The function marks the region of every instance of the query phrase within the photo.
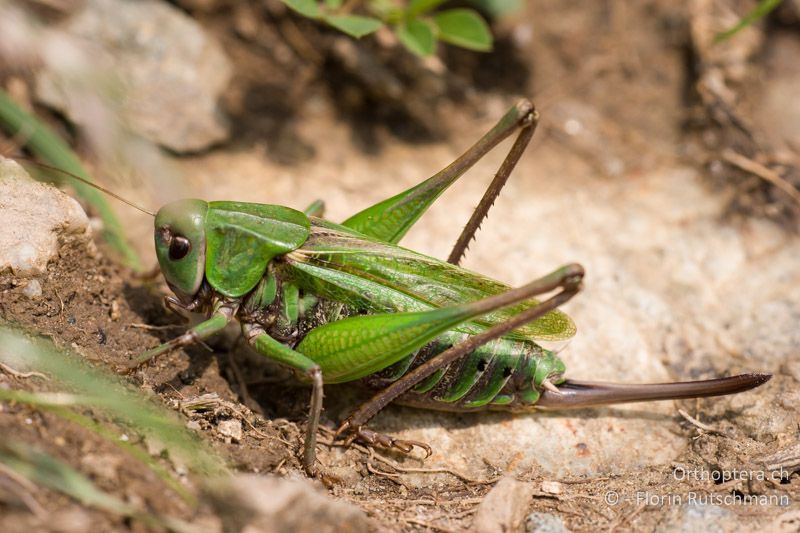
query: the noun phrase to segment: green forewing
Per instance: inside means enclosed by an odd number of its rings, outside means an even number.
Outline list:
[[[302,212],[282,206],[224,201],[210,202],[206,222],[207,249],[206,264],[206,277],[214,289],[229,297],[240,297],[253,289],[264,274],[269,261],[274,257],[295,250],[303,244],[309,235],[309,220]]]
[[[296,349],[320,365],[327,383],[339,383],[359,379],[393,364],[419,349],[439,335],[470,316],[467,306],[420,312],[362,315],[331,322],[313,329],[300,343]]]
[[[510,134],[515,125],[532,112],[531,104],[522,102],[509,110],[490,132],[483,137],[468,151],[455,161],[428,179],[394,196],[365,209],[344,221],[341,225],[373,238],[392,244],[398,243],[402,238],[441,194],[464,174],[480,157]]]
[[[354,215],[345,221],[343,225],[362,233],[390,243],[397,243],[444,190],[454,179],[444,183],[437,183],[424,182],[409,190],[381,202]],[[436,188],[432,185],[441,185]]]
[[[471,302],[509,290],[507,285],[440,260],[364,236],[348,228],[313,218],[311,235],[304,245],[295,253],[287,257],[298,285],[323,297],[333,299],[370,312],[396,312],[419,311]],[[509,334],[507,338],[542,340],[564,340],[573,336],[577,328],[565,313],[555,310]],[[537,304],[538,300],[531,300],[489,313],[470,321],[479,330],[503,322],[522,311]],[[476,329],[468,324],[456,329],[475,333]]]

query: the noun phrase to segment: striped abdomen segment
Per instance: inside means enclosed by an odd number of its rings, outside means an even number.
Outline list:
[[[400,403],[433,409],[461,411],[489,409],[511,410],[529,407],[537,401],[540,395],[533,384],[537,365],[547,352],[533,342],[499,339],[477,349],[459,361],[439,370],[400,398]],[[468,334],[459,332],[448,332],[409,357],[363,380],[368,386],[379,389],[400,378],[410,370],[426,362],[466,338]]]

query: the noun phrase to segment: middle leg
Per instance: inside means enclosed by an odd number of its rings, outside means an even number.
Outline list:
[[[223,330],[232,319],[236,311],[236,307],[229,307],[225,305],[219,305],[207,320],[189,329],[182,335],[145,352],[128,365],[121,370],[125,373],[131,373],[155,357],[179,348],[189,346],[205,339]]]
[[[252,347],[261,354],[302,373],[312,383],[312,391],[309,409],[309,419],[306,429],[303,457],[303,465],[309,475],[314,476],[318,473],[316,462],[316,437],[322,410],[323,394],[323,378],[320,366],[312,360],[269,336],[260,325],[246,323],[241,326],[245,336]]]

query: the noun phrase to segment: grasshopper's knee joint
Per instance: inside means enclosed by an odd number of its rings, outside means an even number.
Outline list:
[[[523,99],[516,104],[516,112],[519,118],[519,127],[523,128],[527,128],[538,124],[540,116],[533,103],[527,99]]]
[[[521,128],[531,128],[537,125],[539,121],[540,115],[536,109],[532,109],[525,114],[521,120],[520,125]]]
[[[180,347],[189,346],[196,343],[200,341],[201,339],[200,335],[194,330],[190,330],[180,337],[179,337],[177,342],[175,348]]]
[[[535,114],[538,119],[538,114],[535,109],[534,104],[528,99],[526,98],[519,101],[516,106],[516,109],[520,117],[524,117],[526,118]]]
[[[251,323],[242,323],[241,328],[246,341],[252,346],[255,342],[256,338],[265,333],[265,331],[260,325]]]
[[[585,273],[585,270],[582,265],[575,263],[563,267],[561,275],[563,280],[562,284],[564,289],[568,291],[576,291],[580,290]]]
[[[564,289],[569,292],[577,292],[581,290],[582,286],[582,277],[571,277],[566,280],[564,285]]]
[[[321,391],[323,387],[323,378],[321,369],[317,364],[315,366],[307,370],[307,374],[313,384],[314,388]]]
[[[573,278],[582,278],[585,274],[585,270],[583,266],[577,263],[572,263],[563,267],[563,274],[564,278],[568,279]]]

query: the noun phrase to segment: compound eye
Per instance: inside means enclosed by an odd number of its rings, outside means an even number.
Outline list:
[[[172,239],[169,246],[169,256],[170,260],[176,261],[185,257],[191,249],[191,242],[185,237],[176,235]]]

